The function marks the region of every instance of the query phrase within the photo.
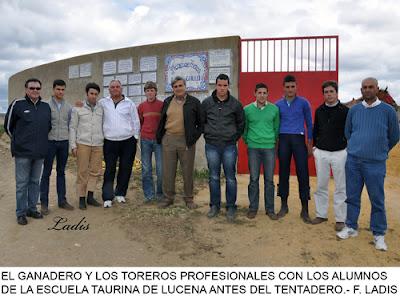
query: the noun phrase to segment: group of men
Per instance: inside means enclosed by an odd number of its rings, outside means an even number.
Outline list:
[[[316,111],[313,128],[310,103],[304,98],[297,95],[297,83],[294,76],[288,74],[283,81],[284,96],[274,104],[268,101],[268,86],[262,82],[255,85],[255,101],[244,107],[229,91],[229,77],[221,73],[216,79],[216,87],[212,94],[202,102],[187,92],[185,78],[175,77],[171,83],[173,94],[162,102],[157,99],[157,84],[148,81],[144,87],[146,99],[137,109],[133,102],[123,95],[121,83],[114,79],[109,85],[109,96],[98,100],[100,89],[96,83],[87,84],[85,101],[72,106],[64,101],[65,81],[54,80],[52,101],[45,103],[40,98],[41,82],[37,79],[28,79],[25,84],[26,97],[11,102],[5,120],[5,130],[12,140],[11,148],[15,161],[17,209],[17,223],[27,225],[27,217],[40,218],[49,213],[48,203],[49,181],[54,158],[57,159],[57,184],[58,206],[64,209],[74,209],[66,200],[65,171],[69,148],[77,158],[77,188],[80,209],[87,209],[86,205],[101,206],[94,198],[95,185],[101,174],[101,162],[104,155],[105,167],[102,191],[103,207],[111,207],[114,200],[124,204],[136,151],[136,145],[140,136],[142,169],[142,184],[146,204],[157,200],[160,209],[174,204],[177,167],[179,161],[183,179],[183,198],[189,210],[198,207],[193,198],[193,184],[194,164],[197,140],[203,133],[209,174],[210,208],[207,216],[214,219],[221,211],[221,165],[224,171],[226,186],[226,219],[231,222],[235,220],[237,207],[237,183],[236,179],[237,143],[242,136],[247,146],[250,181],[248,187],[249,208],[247,214],[248,219],[255,219],[259,205],[259,176],[262,168],[264,176],[264,198],[265,212],[272,221],[284,217],[289,211],[288,204],[290,167],[292,156],[295,162],[301,206],[300,218],[307,224],[319,224],[328,220],[328,183],[332,172],[335,182],[334,205],[337,236],[342,239],[357,236],[357,232],[361,193],[365,183],[371,202],[371,228],[377,250],[387,250],[384,237],[387,226],[384,202],[384,178],[388,153],[399,140],[399,127],[395,110],[377,99],[378,83],[374,78],[363,79],[361,89],[364,101],[349,109],[338,101],[338,85],[334,80],[322,83],[323,102]],[[308,208],[310,194],[308,158],[314,154],[317,176],[317,189],[314,195],[316,207],[316,218],[311,221]],[[279,181],[277,193],[281,198],[280,212],[275,213],[274,200],[275,190],[273,178],[275,166],[276,152],[279,160]],[[153,183],[152,168],[152,156],[154,152],[157,182]],[[41,213],[36,209],[40,189]],[[117,185],[113,187],[118,163]]]

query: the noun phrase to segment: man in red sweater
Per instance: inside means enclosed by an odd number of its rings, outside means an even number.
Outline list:
[[[157,93],[157,84],[151,81],[147,81],[144,86],[144,90],[147,100],[141,103],[138,108],[138,112],[141,126],[141,150],[142,172],[142,185],[145,199],[145,203],[149,203],[155,200],[161,199],[163,195],[162,186],[162,155],[161,144],[158,144],[156,140],[156,132],[159,124],[163,102],[156,99]],[[152,155],[153,151],[155,155],[157,180],[156,187],[154,186],[152,174]]]

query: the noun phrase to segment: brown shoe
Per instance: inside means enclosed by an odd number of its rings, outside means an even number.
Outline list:
[[[268,217],[272,220],[278,220],[279,218],[277,214],[270,212],[268,213],[266,213]]]
[[[317,217],[316,218],[312,220],[312,224],[314,225],[322,223],[327,221],[329,219],[325,218]]]
[[[47,215],[49,214],[49,210],[47,205],[42,203],[41,204],[41,211],[42,215]]]
[[[246,215],[248,219],[254,219],[256,217],[257,213],[257,211],[250,211],[250,209],[247,213],[247,215]]]
[[[339,232],[340,231],[345,227],[345,223],[343,222],[336,222],[335,227],[335,231]]]
[[[161,208],[166,208],[172,205],[173,204],[173,200],[169,199],[164,199],[164,200],[158,203],[158,207]]]
[[[194,209],[198,208],[198,205],[193,202],[186,202],[186,205],[188,209]]]

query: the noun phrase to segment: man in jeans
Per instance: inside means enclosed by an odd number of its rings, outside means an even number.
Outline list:
[[[155,200],[155,199],[160,200],[163,194],[162,187],[162,150],[161,145],[156,142],[156,133],[160,120],[163,102],[157,99],[156,100],[157,92],[157,84],[151,81],[147,81],[144,86],[144,90],[147,100],[140,104],[138,108],[138,112],[140,120],[141,130],[141,151],[142,173],[142,186],[145,199],[145,203],[149,203]],[[154,152],[155,157],[157,180],[156,191],[154,187],[152,172],[152,153]]]
[[[371,204],[370,228],[374,237],[375,248],[386,252],[387,248],[384,237],[387,229],[387,224],[385,207],[384,182],[386,171],[386,162],[389,151],[399,142],[399,126],[396,113],[392,107],[378,99],[377,94],[379,90],[378,81],[374,78],[367,78],[362,81],[361,90],[364,100],[350,109],[345,123],[345,135],[348,141],[347,152],[348,156],[345,167],[346,179],[347,210],[346,225],[337,235],[341,240],[358,236],[358,219],[360,212],[362,190],[365,183]]]
[[[317,176],[317,189],[314,195],[316,210],[316,217],[313,221],[313,224],[319,224],[328,220],[328,207],[329,201],[328,192],[328,188],[331,170],[335,181],[335,190],[333,198],[336,223],[335,230],[339,231],[343,229],[346,216],[346,189],[345,166],[347,155],[346,149],[347,143],[344,133],[344,129],[348,110],[348,108],[340,103],[338,99],[338,84],[334,81],[327,81],[322,84],[322,90],[325,102],[316,109],[313,132],[314,146],[314,154]]]
[[[215,217],[219,214],[221,203],[221,188],[220,183],[221,165],[223,166],[226,179],[226,204],[227,212],[226,217],[229,222],[233,222],[236,215],[237,182],[236,177],[237,148],[236,144],[243,132],[244,128],[244,114],[242,105],[237,99],[230,95],[229,89],[229,77],[224,74],[219,74],[216,79],[216,87],[211,96],[205,99],[202,103],[202,119],[204,126],[205,149],[209,172],[210,208],[208,215],[209,219]]]
[[[43,215],[37,210],[36,205],[39,195],[39,183],[44,159],[47,155],[48,143],[48,134],[51,129],[51,111],[48,103],[42,101],[40,96],[41,84],[40,80],[32,78],[25,81],[25,92],[26,94],[24,98],[14,100],[10,105],[7,112],[4,123],[5,132],[11,137],[11,152],[15,159],[16,195],[16,209],[17,223],[21,225],[26,225],[27,221],[26,217],[31,217],[37,219],[43,218]]]
[[[297,85],[295,77],[291,75],[286,75],[283,82],[284,97],[276,102],[276,106],[279,108],[280,118],[280,126],[278,150],[279,164],[279,177],[278,194],[281,198],[281,208],[278,214],[278,218],[282,218],[289,212],[287,200],[289,195],[289,187],[290,167],[292,156],[294,157],[299,188],[299,194],[302,208],[300,215],[301,219],[307,224],[311,224],[311,220],[309,216],[308,203],[310,196],[309,176],[308,167],[308,155],[312,155],[312,120],[310,103],[304,98],[297,95]],[[308,126],[306,134],[304,125]],[[307,146],[305,140],[305,135],[307,135]]]
[[[245,126],[243,136],[244,141],[248,147],[248,162],[250,174],[250,181],[248,187],[248,195],[250,204],[247,216],[250,220],[256,217],[259,205],[259,179],[261,167],[263,165],[264,181],[264,197],[265,211],[271,220],[277,220],[278,218],[274,211],[274,184],[273,179],[275,164],[275,147],[279,131],[279,109],[273,104],[267,101],[268,93],[268,87],[263,83],[258,83],[255,88],[255,93],[256,101],[251,103],[244,108],[245,116]]]
[[[48,199],[49,195],[49,181],[52,170],[54,158],[56,158],[57,181],[56,181],[58,200],[58,207],[69,210],[73,210],[73,206],[68,203],[66,199],[66,192],[65,169],[68,157],[68,152],[69,122],[70,124],[72,106],[64,100],[64,96],[66,84],[63,80],[55,80],[53,83],[53,95],[49,103],[51,111],[52,129],[48,136],[48,151],[44,163],[40,186],[40,191],[41,213],[46,216],[49,212],[49,203]]]

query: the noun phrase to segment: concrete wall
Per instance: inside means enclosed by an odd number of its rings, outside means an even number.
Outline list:
[[[52,83],[54,79],[62,79],[66,81],[67,85],[65,99],[71,103],[84,98],[85,94],[84,87],[89,82],[95,82],[102,86],[103,84],[103,62],[132,58],[133,62],[133,73],[139,73],[139,58],[147,56],[157,56],[157,83],[159,88],[158,93],[162,98],[170,94],[164,92],[165,86],[165,73],[164,68],[166,56],[175,54],[190,53],[215,49],[231,49],[231,92],[234,96],[238,96],[239,61],[239,55],[240,37],[236,36],[230,37],[225,37],[204,39],[183,41],[141,46],[112,50],[79,56],[50,63],[31,68],[20,72],[10,77],[8,87],[8,95],[10,103],[15,98],[24,96],[24,84],[27,79],[31,77],[36,77],[42,81],[42,97],[46,100],[51,96],[52,90]],[[91,77],[85,77],[69,79],[69,66],[83,64],[85,63],[92,63],[91,72]],[[204,140],[201,138],[197,144],[196,168],[202,168],[206,167],[204,152]],[[214,88],[214,84],[208,84],[208,90],[199,92],[191,92],[201,100],[206,96],[210,94]]]

